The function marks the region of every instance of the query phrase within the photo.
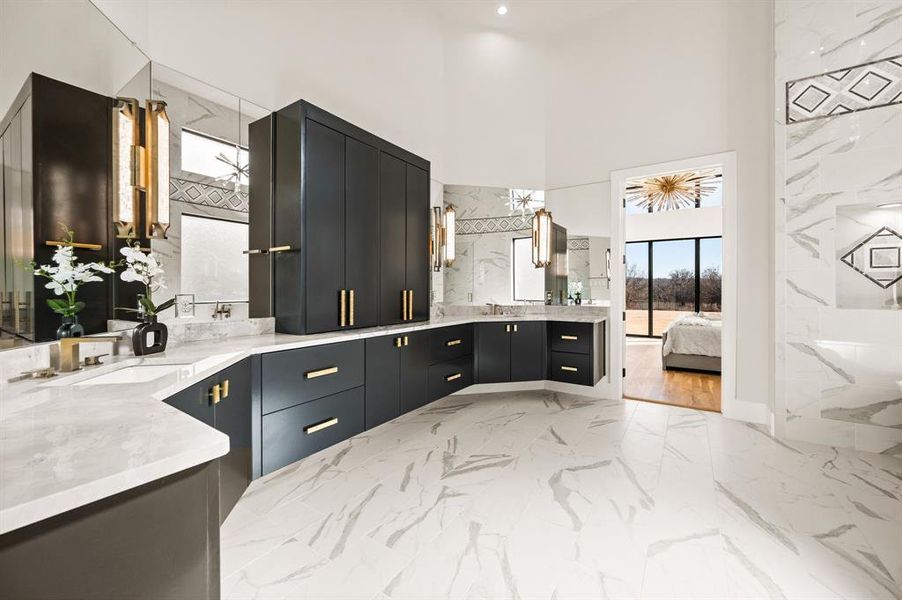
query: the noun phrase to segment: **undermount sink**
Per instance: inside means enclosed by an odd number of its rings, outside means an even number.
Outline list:
[[[41,385],[51,387],[72,385],[73,386],[85,386],[146,383],[165,377],[185,368],[183,364],[126,364],[93,376],[86,374],[76,380],[72,377],[60,377]]]

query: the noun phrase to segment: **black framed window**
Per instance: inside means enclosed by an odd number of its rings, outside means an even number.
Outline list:
[[[701,312],[708,314],[719,315],[721,308],[722,237],[704,237],[630,242],[626,243],[626,334],[630,336],[659,337],[674,320],[685,315]]]

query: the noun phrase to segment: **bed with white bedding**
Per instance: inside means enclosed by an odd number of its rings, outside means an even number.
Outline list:
[[[701,314],[697,315],[693,314],[677,318],[665,330],[662,337],[662,354],[663,366],[665,370],[670,368],[700,370],[721,373],[721,350],[722,324],[720,320],[712,319]]]

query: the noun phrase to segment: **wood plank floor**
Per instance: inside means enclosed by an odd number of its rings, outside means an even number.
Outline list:
[[[721,410],[721,380],[720,375],[688,371],[662,370],[661,340],[649,340],[637,341],[627,340],[626,363],[627,376],[624,380],[624,397],[717,412]]]

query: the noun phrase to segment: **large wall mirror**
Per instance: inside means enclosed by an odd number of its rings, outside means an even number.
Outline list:
[[[446,304],[481,305],[486,304],[545,304],[551,291],[551,304],[579,303],[586,305],[608,306],[610,297],[610,238],[594,234],[598,228],[591,215],[569,217],[565,227],[555,227],[559,244],[554,260],[548,267],[536,268],[532,261],[531,226],[535,210],[545,207],[545,194],[540,190],[444,185],[444,205],[454,207],[456,214],[456,258],[452,266],[444,268],[442,301]]]

